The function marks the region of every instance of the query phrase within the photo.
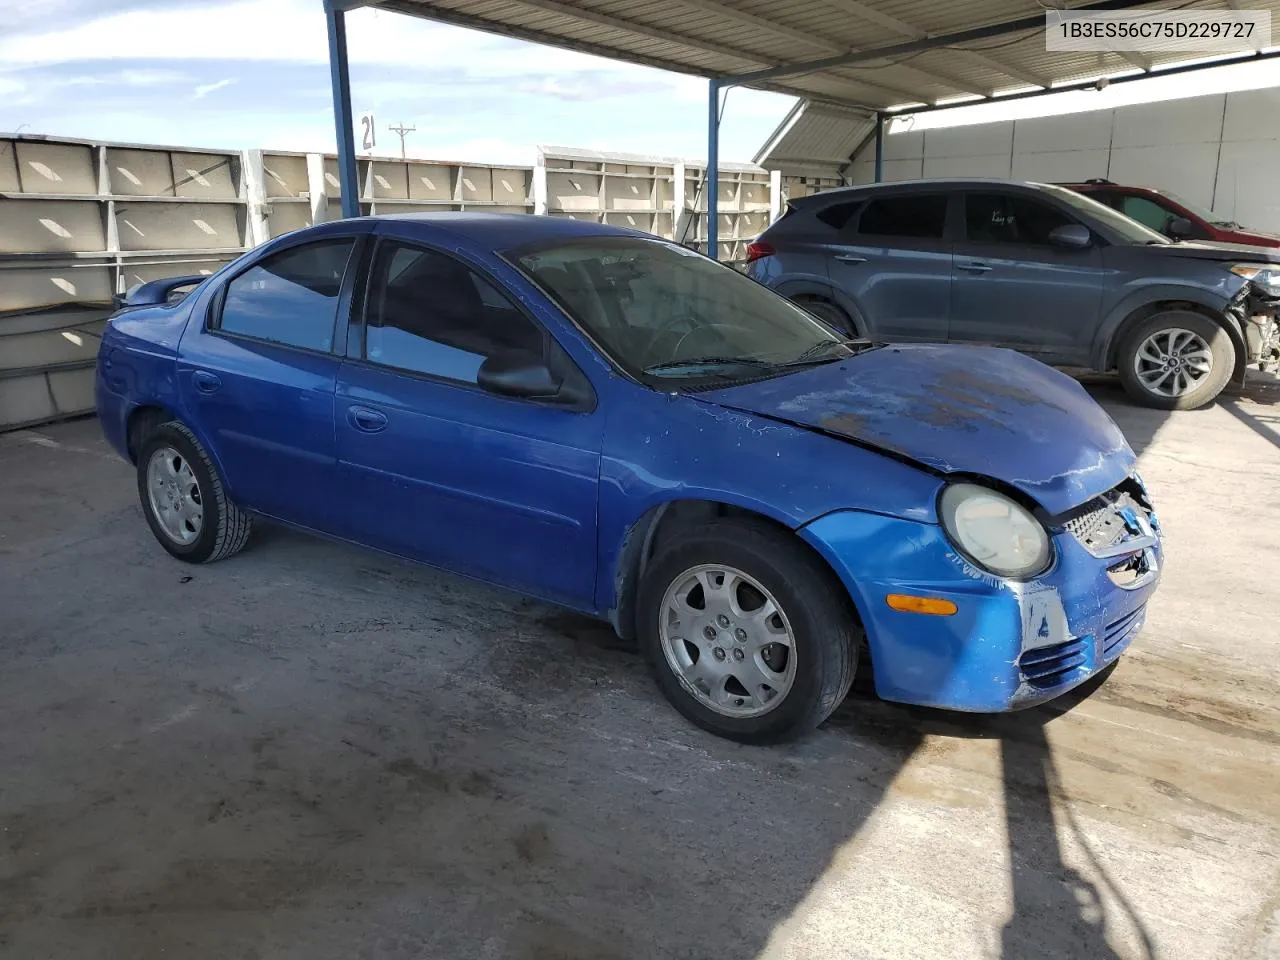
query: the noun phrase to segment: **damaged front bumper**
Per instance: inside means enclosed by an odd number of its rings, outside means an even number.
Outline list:
[[[1263,371],[1280,368],[1280,298],[1271,296],[1255,284],[1249,283],[1233,300],[1229,309],[1239,323],[1245,339],[1247,353],[1246,364],[1256,364],[1258,369]]]
[[[1158,585],[1163,557],[1159,525],[1139,480],[1135,477],[1051,526],[1056,559],[1049,572],[1027,583],[1013,582],[979,570],[958,554],[938,525],[847,511],[824,516],[799,531],[832,564],[856,603],[867,634],[878,694],[885,699],[959,711],[1000,712],[1031,706],[1064,694],[1115,661],[1131,643],[1144,622],[1147,603]],[[885,597],[903,593],[951,600],[957,611],[948,617],[891,610]]]

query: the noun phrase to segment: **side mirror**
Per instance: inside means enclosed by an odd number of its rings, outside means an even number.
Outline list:
[[[1172,217],[1167,221],[1164,233],[1175,239],[1188,239],[1194,235],[1194,225],[1191,220],[1181,217]]]
[[[1080,249],[1090,246],[1092,242],[1092,236],[1090,230],[1082,224],[1064,224],[1052,229],[1047,238],[1052,245],[1065,248]]]
[[[485,360],[477,374],[477,383],[481,388],[500,395],[533,399],[553,399],[559,394],[562,381],[552,373],[540,356],[526,353],[497,354]]]

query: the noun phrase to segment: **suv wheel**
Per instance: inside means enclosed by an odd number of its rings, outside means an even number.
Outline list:
[[[857,335],[855,327],[849,315],[838,305],[830,301],[818,297],[808,296],[800,296],[795,298],[795,302],[804,309],[832,327],[848,336],[852,337]]]
[[[1192,311],[1171,310],[1158,313],[1136,324],[1125,334],[1118,351],[1117,364],[1122,384],[1131,397],[1145,406],[1169,410],[1193,409],[1211,402],[1228,383],[1235,365],[1235,347],[1225,329],[1208,317]]]

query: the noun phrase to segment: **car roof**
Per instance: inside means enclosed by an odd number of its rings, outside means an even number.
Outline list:
[[[596,236],[628,237],[653,239],[652,235],[635,230],[594,222],[576,220],[572,218],[515,213],[441,211],[422,213],[381,214],[360,219],[422,225],[425,233],[444,231],[458,238],[495,250],[508,249],[540,241]]]
[[[852,198],[879,192],[891,193],[936,187],[993,187],[1036,190],[1043,188],[1046,184],[1036,181],[994,177],[939,177],[907,179],[838,187],[811,194],[792,202],[801,205],[820,199],[825,201],[843,197]]]

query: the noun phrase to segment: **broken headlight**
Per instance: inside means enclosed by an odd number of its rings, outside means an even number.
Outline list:
[[[1272,264],[1244,263],[1237,263],[1230,266],[1229,270],[1236,275],[1249,280],[1261,288],[1271,297],[1280,297],[1280,266]]]

